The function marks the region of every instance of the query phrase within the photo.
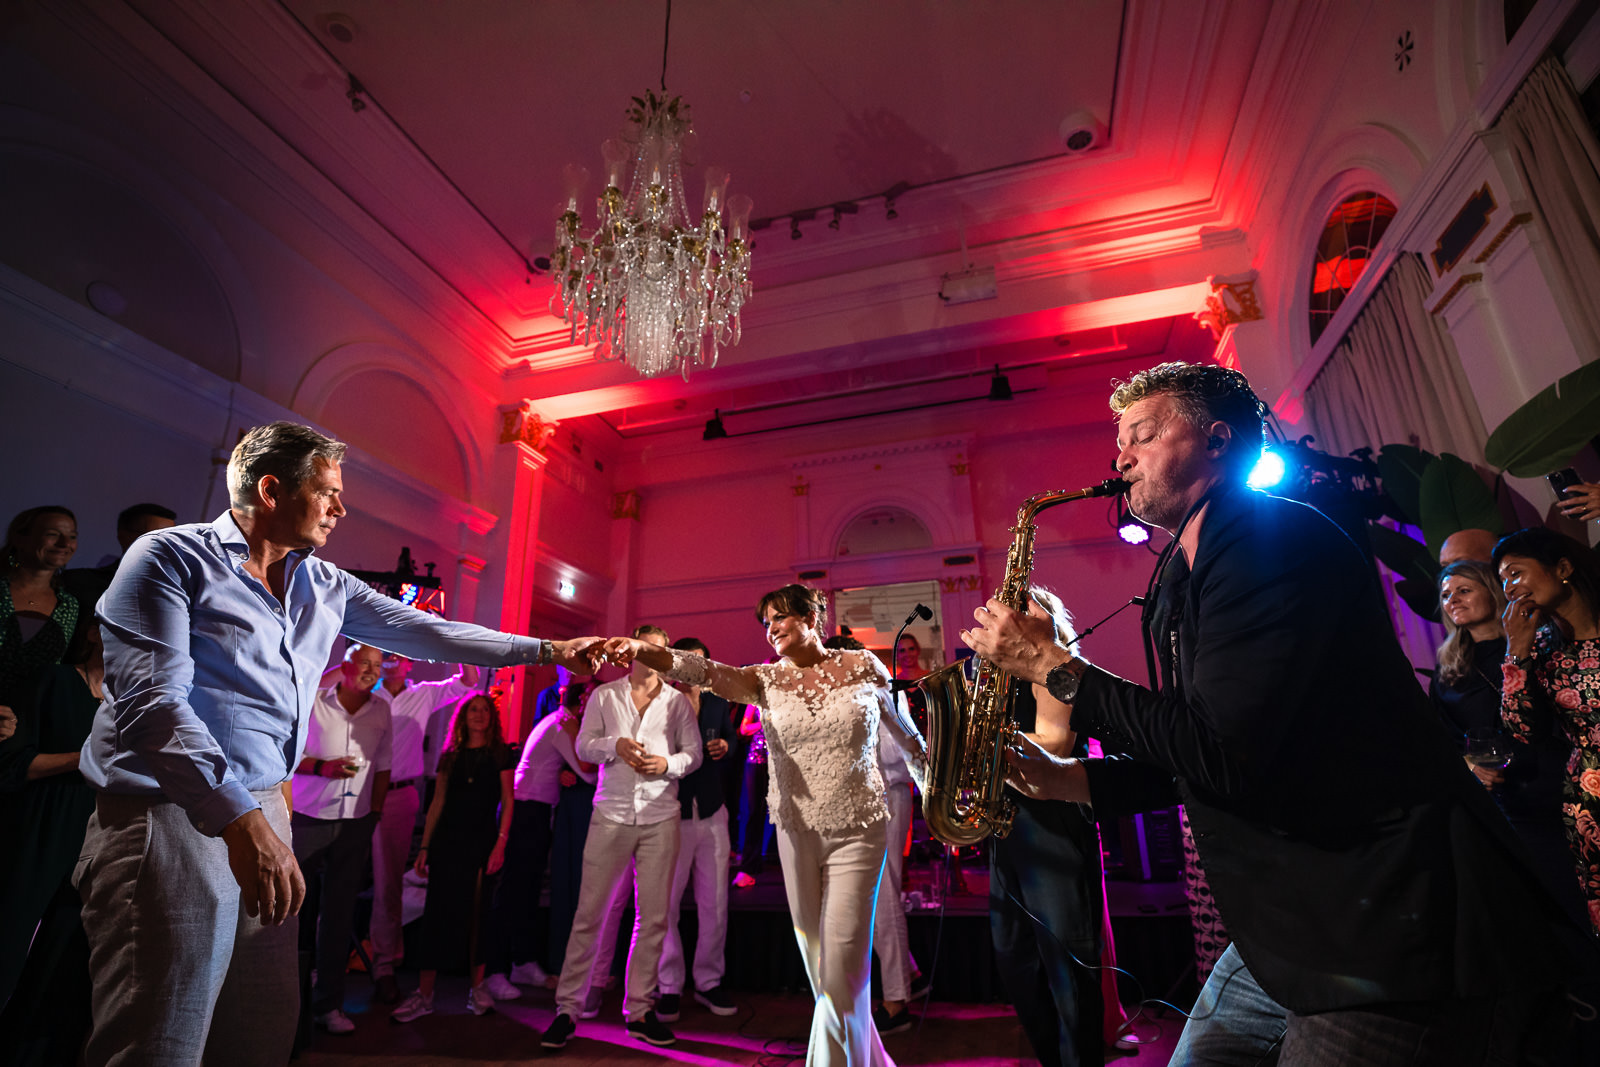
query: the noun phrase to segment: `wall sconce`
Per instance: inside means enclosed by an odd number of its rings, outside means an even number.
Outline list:
[[[576,588],[575,583],[568,579],[559,579],[557,585],[557,592],[561,599],[566,600],[573,600],[576,594]]]

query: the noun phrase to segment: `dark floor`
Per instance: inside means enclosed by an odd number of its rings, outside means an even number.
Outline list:
[[[352,974],[350,1000],[357,1032],[340,1038],[318,1031],[309,1050],[295,1062],[302,1067],[365,1067],[369,1065],[512,1065],[557,1057],[570,1067],[604,1064],[647,1064],[664,1060],[706,1065],[759,1065],[775,1067],[804,1058],[811,1005],[800,995],[758,994],[737,997],[741,1010],[733,1017],[716,1017],[685,997],[682,1020],[673,1026],[680,1040],[674,1046],[657,1050],[626,1034],[620,1015],[620,990],[608,991],[600,1018],[580,1022],[578,1036],[563,1050],[554,1053],[538,1047],[538,1035],[553,1016],[553,995],[548,989],[526,988],[520,1000],[500,1003],[492,1013],[476,1018],[466,1009],[466,979],[440,977],[434,1014],[408,1024],[392,1024],[385,1005],[363,1005],[370,992],[365,979]],[[885,1039],[886,1048],[899,1064],[1005,1065],[1035,1062],[1015,1018],[1006,1005],[932,1002],[917,1028]],[[1167,1063],[1182,1021],[1170,1017],[1138,1021],[1134,1032],[1147,1040],[1138,1052],[1111,1062],[1134,1067]],[[401,974],[402,989],[415,984],[413,975]]]

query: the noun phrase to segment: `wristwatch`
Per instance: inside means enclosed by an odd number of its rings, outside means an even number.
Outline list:
[[[1069,660],[1053,668],[1047,673],[1045,681],[1047,691],[1055,698],[1065,704],[1070,704],[1074,700],[1080,684],[1082,675],[1081,670],[1076,672],[1072,669],[1076,659]]]
[[[535,664],[539,666],[548,665],[554,663],[554,643],[547,639],[541,641],[539,652]]]

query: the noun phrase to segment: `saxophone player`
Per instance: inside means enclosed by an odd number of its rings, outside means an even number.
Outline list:
[[[1515,836],[1429,717],[1426,698],[1396,640],[1372,565],[1340,528],[1308,506],[1248,489],[1245,480],[1261,450],[1264,408],[1241,373],[1216,366],[1166,363],[1117,384],[1109,402],[1118,422],[1116,468],[1128,483],[1131,512],[1174,535],[1147,602],[1144,630],[1159,663],[1160,687],[1149,689],[1090,665],[1034,606],[1025,615],[991,599],[962,637],[979,654],[1073,707],[1073,727],[1131,758],[1060,760],[1017,734],[1007,754],[1013,783],[1027,795],[1093,804],[1100,816],[1182,800],[1223,918],[1234,938],[1206,983],[1171,1063],[1387,1064],[1448,1065],[1520,1062],[1535,1044],[1560,1033],[1561,986],[1572,971],[1561,918],[1528,873]]]

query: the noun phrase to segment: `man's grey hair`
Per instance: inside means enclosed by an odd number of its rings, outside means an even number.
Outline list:
[[[1264,441],[1266,408],[1241,372],[1213,364],[1195,364],[1168,362],[1139,372],[1126,382],[1115,382],[1109,405],[1119,420],[1127,408],[1142,400],[1162,395],[1171,397],[1181,416],[1205,434],[1216,420],[1228,424],[1233,433],[1233,447],[1227,454],[1231,468],[1248,472],[1258,460]]]
[[[319,464],[337,464],[342,462],[348,446],[309,427],[286,421],[277,421],[248,431],[235,448],[228,464],[227,479],[231,505],[242,510],[253,509],[256,503],[256,487],[263,476],[275,476],[286,491],[294,492],[313,477]]]

